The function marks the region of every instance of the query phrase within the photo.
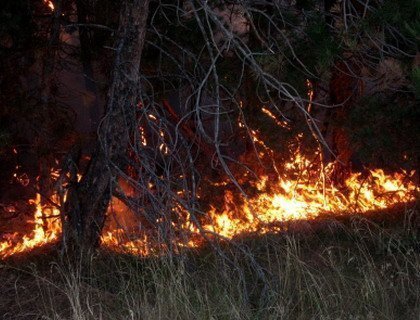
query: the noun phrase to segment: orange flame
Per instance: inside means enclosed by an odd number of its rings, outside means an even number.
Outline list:
[[[228,239],[247,233],[256,233],[261,234],[281,230],[281,223],[294,220],[313,219],[325,213],[344,214],[351,212],[363,213],[369,211],[387,208],[399,203],[415,200],[416,185],[407,178],[413,176],[415,172],[386,174],[382,169],[373,169],[364,176],[360,173],[351,173],[341,189],[331,183],[324,185],[321,180],[319,168],[310,168],[310,161],[299,153],[284,166],[284,173],[273,181],[267,176],[261,176],[255,187],[258,191],[256,195],[238,202],[230,190],[225,190],[223,209],[211,208],[200,229],[192,223],[191,214],[180,208],[177,208],[179,214],[184,217],[184,222],[177,226],[173,221],[173,227],[182,231],[189,236],[173,240],[176,248],[197,248],[203,243],[202,232]],[[16,232],[8,235],[0,243],[0,258],[5,258],[18,253],[26,252],[34,248],[59,240],[61,233],[60,209],[42,205],[40,195],[38,194],[32,202],[37,206],[32,220],[33,228],[26,236]],[[146,234],[137,235],[133,240],[122,229],[116,228],[104,232],[102,239],[103,246],[111,250],[128,252],[144,256],[152,254],[160,254],[168,248]],[[327,176],[335,164],[331,163],[324,168]],[[116,206],[116,199],[110,206]]]
[[[43,2],[52,10],[50,11],[54,11],[55,7],[53,1],[49,0],[43,0]]]
[[[391,207],[399,203],[413,201],[418,188],[410,179],[416,171],[390,174],[385,174],[382,169],[372,169],[364,175],[358,172],[350,174],[341,187],[335,186],[333,182],[326,183],[328,176],[332,173],[336,163],[323,164],[321,150],[317,150],[320,157],[319,166],[315,166],[297,150],[292,159],[282,165],[284,169],[281,175],[276,170],[278,177],[271,182],[269,177],[263,175],[255,185],[258,192],[255,196],[246,199],[236,204],[233,194],[230,190],[225,191],[223,210],[218,209],[213,205],[207,215],[207,220],[201,224],[200,228],[195,224],[191,223],[191,214],[179,208],[178,213],[184,215],[184,223],[179,227],[189,236],[173,240],[176,247],[181,248],[185,247],[192,248],[199,247],[203,240],[202,233],[229,239],[245,233],[256,233],[261,234],[281,230],[281,223],[288,221],[314,219],[325,213],[344,214],[354,212],[361,213]],[[104,246],[117,251],[125,251],[139,255],[160,254],[165,247],[146,235],[133,240],[121,229],[108,231],[101,239]],[[264,151],[257,152],[259,157],[269,156],[273,158],[275,152],[267,146],[256,130],[250,130],[252,141]],[[308,102],[307,111],[311,112],[314,96],[313,84],[307,79],[308,95]],[[279,127],[287,128],[287,123],[278,120],[274,114],[266,108],[262,108],[262,112],[274,120]],[[217,185],[225,186],[228,182],[222,182]],[[302,133],[296,138],[300,141]],[[239,126],[243,128],[243,124],[239,121]],[[174,228],[180,228],[173,223]]]
[[[22,236],[22,234],[16,232],[7,236],[5,240],[0,242],[0,258],[5,258],[18,253],[29,251],[34,248],[42,246],[46,244],[54,242],[59,239],[61,232],[61,222],[59,218],[60,211],[56,208],[42,206],[40,194],[37,194],[36,199],[29,201],[37,206],[32,220],[27,222],[33,223],[33,229],[27,234]]]
[[[414,176],[414,170],[410,173],[397,173],[386,175],[382,169],[372,169],[364,176],[360,173],[352,173],[341,188],[335,187],[333,182],[326,186],[322,182],[318,168],[309,169],[310,161],[298,153],[294,159],[284,165],[285,173],[275,181],[270,181],[269,176],[262,176],[255,186],[259,192],[254,196],[235,204],[233,193],[229,190],[225,191],[223,209],[219,210],[213,207],[208,213],[206,222],[201,223],[201,232],[198,227],[190,222],[190,213],[184,212],[185,222],[180,228],[190,236],[186,238],[175,239],[175,245],[179,248],[187,247],[192,248],[199,247],[203,241],[202,232],[228,239],[247,233],[254,233],[263,234],[281,230],[281,224],[288,221],[314,219],[326,213],[345,214],[354,212],[361,213],[391,207],[399,203],[415,200],[415,193],[418,189],[414,183],[405,178]],[[121,228],[119,230],[109,230],[102,238],[103,245],[113,250],[124,251],[140,255],[159,254],[165,247],[145,235],[132,241]],[[334,162],[324,167],[327,175],[332,171]]]
[[[171,238],[172,243],[163,243],[145,232],[132,236],[119,227],[108,228],[102,235],[102,245],[111,250],[122,251],[145,256],[165,253],[170,245],[175,251],[184,248],[196,248],[202,246],[204,239],[203,234],[228,239],[247,233],[263,234],[282,230],[282,223],[287,221],[315,219],[325,213],[344,214],[355,212],[360,213],[392,207],[396,204],[414,201],[419,188],[411,181],[416,171],[388,174],[381,169],[374,169],[363,174],[359,172],[349,174],[343,185],[338,187],[328,180],[336,164],[332,162],[324,166],[320,160],[317,166],[312,163],[297,149],[293,158],[284,164],[281,175],[276,168],[277,177],[273,178],[262,174],[257,181],[252,184],[257,191],[254,196],[239,200],[235,198],[232,191],[226,190],[224,194],[224,202],[221,209],[212,206],[201,225],[192,222],[192,214],[181,208],[174,208],[174,212],[181,218],[177,223],[171,221],[173,229],[177,230],[177,235]],[[17,253],[24,252],[59,239],[61,231],[60,211],[56,208],[42,206],[39,193],[33,203],[37,205],[33,220],[33,230],[26,235],[15,233],[8,235],[5,240],[0,241],[0,258],[5,258]],[[263,150],[257,153],[259,157],[273,157],[274,153],[263,141],[256,130],[250,130],[252,141]],[[116,212],[121,211],[123,206],[118,200],[114,199],[110,205],[110,212],[117,208]],[[267,109],[262,109],[264,113],[276,121],[277,125],[284,127],[288,124],[281,122]],[[313,101],[313,85],[308,81],[309,112]],[[147,145],[145,130],[140,126],[141,144]],[[166,145],[162,143],[159,147],[163,153],[167,153]],[[227,181],[216,184],[221,187],[229,185]],[[160,136],[164,141],[164,133],[160,131]],[[323,154],[318,149],[318,155]],[[57,174],[52,170],[52,176]],[[298,140],[303,137],[300,133]]]

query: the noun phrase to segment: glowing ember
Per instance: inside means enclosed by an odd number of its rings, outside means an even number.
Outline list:
[[[282,121],[278,120],[276,116],[269,110],[267,108],[263,107],[262,109],[261,107],[261,111],[269,117],[274,120],[276,124],[280,127],[284,128],[289,129],[288,124],[286,121]]]

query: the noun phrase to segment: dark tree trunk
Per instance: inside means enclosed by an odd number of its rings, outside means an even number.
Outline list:
[[[115,47],[115,59],[110,86],[107,99],[106,113],[99,130],[99,138],[89,165],[80,182],[74,182],[69,191],[68,198],[65,204],[65,223],[63,241],[66,249],[89,251],[99,245],[101,232],[105,221],[106,211],[114,188],[116,184],[118,170],[122,167],[122,161],[125,157],[130,137],[130,126],[135,116],[135,107],[139,101],[139,72],[141,56],[144,42],[148,12],[149,0],[124,0],[121,5],[120,19],[118,33],[118,38]]]
[[[78,23],[80,24],[79,28],[80,50],[80,57],[82,64],[86,92],[90,99],[87,99],[84,106],[89,109],[89,121],[90,127],[85,129],[89,133],[96,132],[99,122],[99,116],[102,115],[101,107],[99,99],[98,90],[94,77],[94,72],[92,62],[92,39],[91,32],[88,25],[92,22],[92,16],[89,12],[91,9],[86,1],[82,0],[76,0],[77,9]]]

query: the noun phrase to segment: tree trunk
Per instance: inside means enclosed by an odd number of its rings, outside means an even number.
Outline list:
[[[65,226],[63,230],[63,242],[66,249],[75,250],[89,251],[99,245],[101,232],[104,224],[108,205],[117,180],[117,173],[122,167],[129,141],[131,128],[129,124],[134,122],[135,116],[135,108],[139,101],[139,91],[140,81],[139,72],[141,55],[145,38],[146,25],[148,13],[149,0],[124,0],[121,5],[120,19],[118,33],[118,38],[115,47],[115,60],[107,99],[106,113],[99,130],[99,138],[88,168],[79,182],[74,182],[70,188],[65,206]]]
[[[87,96],[86,100],[84,103],[84,107],[88,109],[89,123],[90,127],[85,129],[89,134],[95,132],[96,132],[99,122],[99,117],[102,113],[99,99],[98,90],[94,77],[94,73],[92,59],[92,37],[88,26],[87,26],[92,19],[92,15],[89,14],[89,4],[84,0],[77,0],[76,3],[79,28],[80,50],[80,57],[82,64],[83,72],[85,83],[85,88]],[[89,147],[91,143],[89,138],[88,145]]]

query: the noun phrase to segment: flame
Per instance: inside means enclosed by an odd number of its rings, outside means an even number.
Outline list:
[[[230,239],[246,233],[255,233],[262,234],[282,230],[282,223],[289,221],[314,219],[326,213],[342,214],[355,213],[363,213],[373,210],[389,208],[396,204],[413,201],[419,188],[411,181],[415,171],[387,174],[381,169],[373,169],[364,174],[357,172],[350,174],[342,186],[336,186],[331,181],[327,184],[322,183],[320,169],[297,151],[295,156],[283,165],[283,173],[275,178],[263,175],[253,184],[257,191],[253,197],[239,200],[235,198],[234,194],[230,189],[225,190],[222,208],[211,207],[200,227],[192,222],[190,213],[181,208],[176,208],[176,212],[185,219],[178,225],[172,221],[172,226],[183,232],[183,236],[174,239],[173,245],[179,249],[200,247],[204,240],[202,234],[208,234],[226,239]],[[30,201],[37,206],[33,218],[30,222],[33,226],[32,230],[24,235],[17,232],[4,236],[0,243],[0,258],[5,258],[15,254],[29,251],[34,248],[58,241],[61,235],[61,224],[59,208],[42,205],[41,197],[38,193],[35,199]],[[102,245],[110,250],[127,252],[144,256],[164,253],[169,245],[160,243],[146,233],[135,235],[134,238],[120,228],[105,230],[102,237]],[[333,171],[334,162],[322,167],[326,176]],[[109,210],[121,207],[114,198]],[[214,185],[224,187],[228,185],[228,181]]]
[[[334,162],[322,167],[325,172],[321,172],[319,166],[311,166],[311,162],[298,152],[290,161],[284,164],[284,173],[274,181],[264,174],[254,185],[258,191],[255,196],[238,202],[231,190],[225,191],[222,209],[218,209],[214,206],[208,211],[206,221],[201,224],[200,228],[191,222],[190,213],[184,212],[184,222],[180,227],[173,224],[174,228],[182,228],[182,234],[189,236],[174,239],[175,248],[197,248],[203,243],[202,233],[226,239],[230,239],[248,233],[262,234],[284,230],[284,222],[296,220],[310,220],[331,212],[336,215],[354,213],[365,213],[369,211],[388,208],[400,203],[409,202],[415,200],[415,193],[419,190],[411,180],[415,172],[407,172],[387,174],[381,169],[373,169],[364,174],[358,172],[350,174],[342,186],[336,186],[330,181],[327,185],[323,183],[321,174],[329,175],[333,170]],[[168,248],[164,245],[156,243],[153,238],[143,235],[133,240],[121,229],[114,231],[108,231],[102,238],[103,245],[113,250],[128,252],[141,255],[160,254]],[[182,214],[182,208],[177,211]],[[221,187],[228,183],[221,183]]]
[[[308,160],[300,156],[284,166],[287,172],[275,182],[270,182],[268,176],[263,176],[257,186],[260,193],[256,196],[245,201],[240,207],[233,210],[226,203],[232,203],[232,197],[226,194],[225,200],[225,209],[221,212],[213,208],[209,213],[214,223],[204,227],[228,238],[232,238],[244,232],[254,232],[265,233],[272,230],[271,224],[300,219],[313,219],[325,213],[332,212],[336,214],[352,212],[361,213],[390,207],[398,203],[414,200],[414,193],[416,186],[411,182],[404,182],[404,174],[395,173],[387,176],[382,169],[371,170],[366,178],[362,177],[362,173],[352,173],[345,182],[345,186],[339,189],[332,184],[323,188],[318,178],[308,169],[293,178],[292,173],[296,173],[295,169],[307,164]],[[332,163],[326,169],[332,168]]]
[[[280,127],[287,129],[289,129],[289,127],[287,121],[282,121],[278,120],[276,116],[268,109],[264,107],[262,107],[261,110],[262,112],[275,121],[276,124]]]
[[[306,184],[304,177],[297,179],[280,178],[276,183],[270,184],[267,176],[263,176],[259,188],[260,194],[246,201],[238,208],[232,209],[232,207],[226,204],[231,202],[231,197],[226,193],[224,210],[220,211],[214,208],[209,213],[213,222],[203,228],[212,231],[230,239],[244,232],[257,232],[261,234],[276,230],[273,224],[294,220],[313,219],[325,213],[333,212],[335,214],[354,212],[363,213],[369,211],[387,208],[401,202],[405,202],[414,200],[415,185],[410,182],[404,183],[403,174],[386,175],[381,169],[371,170],[368,178],[362,178],[361,173],[353,173],[345,182],[345,188],[341,190],[331,185],[322,190],[316,180]],[[271,191],[266,192],[268,185]]]
[[[296,220],[311,220],[328,213],[339,214],[359,213],[388,208],[400,203],[413,201],[418,188],[411,180],[416,171],[387,174],[381,169],[373,169],[364,173],[356,172],[350,174],[341,186],[336,186],[332,180],[328,180],[337,164],[333,162],[324,165],[320,148],[317,151],[320,160],[315,164],[304,156],[298,149],[291,153],[293,157],[283,164],[283,169],[281,175],[274,162],[274,151],[267,146],[257,130],[250,129],[249,133],[254,144],[259,148],[258,157],[270,157],[273,161],[277,177],[273,178],[262,174],[253,186],[259,191],[254,196],[239,200],[235,198],[233,192],[228,189],[224,192],[224,198],[222,210],[213,205],[207,214],[207,220],[192,224],[191,213],[177,207],[177,214],[184,217],[183,223],[177,225],[172,221],[172,226],[182,235],[171,239],[176,250],[184,248],[197,248],[203,243],[204,235],[229,239],[248,233],[262,234],[284,230],[284,222]],[[102,239],[102,245],[110,249],[142,255],[159,254],[168,250],[168,245],[160,243],[145,233],[135,239],[122,229],[106,231]],[[313,84],[307,79],[308,113],[312,109],[314,94]],[[278,126],[287,128],[287,122],[279,121],[271,111],[263,107],[262,112],[275,121]],[[228,186],[228,180],[211,185],[223,187]],[[298,134],[297,141],[301,141],[304,134]],[[244,124],[238,119],[239,127],[244,128]]]
[[[31,204],[35,204],[36,208],[33,218],[34,219],[27,221],[33,225],[33,229],[27,234],[23,235],[17,232],[7,235],[3,241],[0,241],[0,258],[5,258],[15,254],[29,251],[34,248],[42,246],[49,243],[52,243],[58,240],[61,234],[61,221],[59,218],[60,213],[58,209],[53,207],[45,206],[41,205],[41,198],[40,194],[37,194],[35,199],[30,201]]]
[[[414,201],[419,190],[412,180],[416,171],[386,174],[383,169],[375,169],[350,173],[341,185],[337,185],[330,177],[338,163],[323,164],[321,149],[317,150],[318,162],[311,161],[300,152],[299,148],[290,154],[294,156],[284,163],[279,171],[274,162],[274,151],[267,146],[257,130],[250,129],[249,133],[258,151],[258,158],[270,157],[273,162],[276,176],[260,175],[257,181],[246,181],[257,191],[247,198],[237,196],[228,188],[230,181],[224,181],[210,184],[214,187],[221,187],[225,188],[222,206],[212,205],[204,218],[199,220],[181,206],[173,208],[173,212],[179,219],[170,222],[175,232],[169,241],[159,241],[155,234],[150,234],[146,228],[132,234],[118,224],[107,228],[102,235],[102,246],[111,250],[145,256],[162,254],[170,250],[180,250],[184,248],[199,248],[207,237],[229,239],[248,233],[264,234],[284,230],[285,222],[297,220],[311,220],[328,213],[339,215],[354,213],[364,213],[375,210],[389,208],[399,203]],[[58,240],[61,235],[61,224],[59,208],[43,205],[39,193],[35,199],[31,201],[37,206],[32,220],[33,228],[26,236],[16,232],[0,239],[0,258],[5,258]],[[107,213],[118,213],[128,209],[120,201],[113,199]],[[312,83],[308,80],[308,113],[311,109],[314,95]],[[159,131],[161,142],[158,149],[166,155],[169,151],[165,143],[165,132]],[[288,123],[280,121],[267,108],[261,110],[276,122],[278,126],[286,127]],[[139,127],[141,144],[147,146],[146,133],[144,127]],[[14,176],[23,186],[27,184],[26,176]],[[59,175],[57,171],[51,170],[52,179],[57,179]],[[299,143],[304,136],[300,133],[296,138]],[[248,174],[237,182],[248,180]],[[178,196],[183,197],[183,191],[179,191]],[[155,223],[164,222],[159,217]],[[149,115],[150,120],[154,120],[155,116]],[[244,127],[243,123],[239,122],[239,127]],[[148,188],[153,188],[153,184],[149,184]],[[57,199],[51,201],[58,203]]]
[[[48,6],[51,11],[54,11],[55,7],[53,1],[49,0],[43,0],[44,3]]]

